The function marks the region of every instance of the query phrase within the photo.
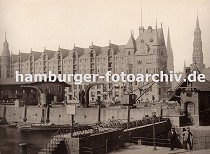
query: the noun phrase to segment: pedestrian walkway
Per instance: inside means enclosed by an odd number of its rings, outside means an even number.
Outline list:
[[[170,148],[166,147],[157,147],[157,150],[154,151],[153,148],[153,146],[148,146],[140,145],[142,146],[136,145],[133,145],[126,147],[115,152],[110,153],[113,154],[210,154],[210,149],[198,150],[187,151],[183,149],[175,149],[174,151],[170,151]]]

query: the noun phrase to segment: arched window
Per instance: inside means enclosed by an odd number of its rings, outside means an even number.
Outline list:
[[[76,54],[77,53],[73,52],[73,58],[76,58]]]
[[[61,56],[60,51],[57,56],[57,59],[61,59]]]
[[[94,52],[92,51],[91,50],[90,57],[94,57]]]
[[[34,56],[30,55],[30,61],[33,61],[33,57]]]

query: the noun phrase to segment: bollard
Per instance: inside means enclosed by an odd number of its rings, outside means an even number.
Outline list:
[[[27,143],[20,143],[19,146],[20,154],[27,154]]]

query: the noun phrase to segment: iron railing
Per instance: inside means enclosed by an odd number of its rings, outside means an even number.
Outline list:
[[[154,144],[154,138],[150,135],[148,134],[147,133],[145,137],[132,137],[132,141],[135,142],[139,142],[140,139],[141,144],[146,146],[150,145],[150,146]],[[163,135],[162,135],[158,137],[155,137],[155,142],[156,146],[166,147],[170,146],[170,143],[168,139]]]

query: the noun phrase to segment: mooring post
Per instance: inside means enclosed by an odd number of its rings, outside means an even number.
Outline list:
[[[19,150],[20,154],[27,154],[27,143],[20,143],[19,146]]]
[[[71,123],[70,130],[71,138],[73,136],[74,128],[74,114],[71,114]]]
[[[108,153],[108,139],[106,139],[106,154]]]
[[[130,118],[130,106],[128,104],[127,109],[127,130],[129,128]]]
[[[28,106],[24,105],[24,113],[23,122],[26,122],[27,120],[27,107]]]
[[[45,113],[45,109],[43,107],[42,109],[41,122],[44,122],[45,117],[44,119],[45,115],[44,117]]]
[[[101,122],[101,103],[100,96],[97,96],[98,110],[98,124],[102,123]]]
[[[47,113],[46,118],[46,123],[49,123],[50,121],[49,117],[50,115],[50,107],[51,106],[47,105],[47,110],[46,108],[47,112],[46,110]]]
[[[6,105],[4,103],[3,110],[3,118],[6,118]]]

